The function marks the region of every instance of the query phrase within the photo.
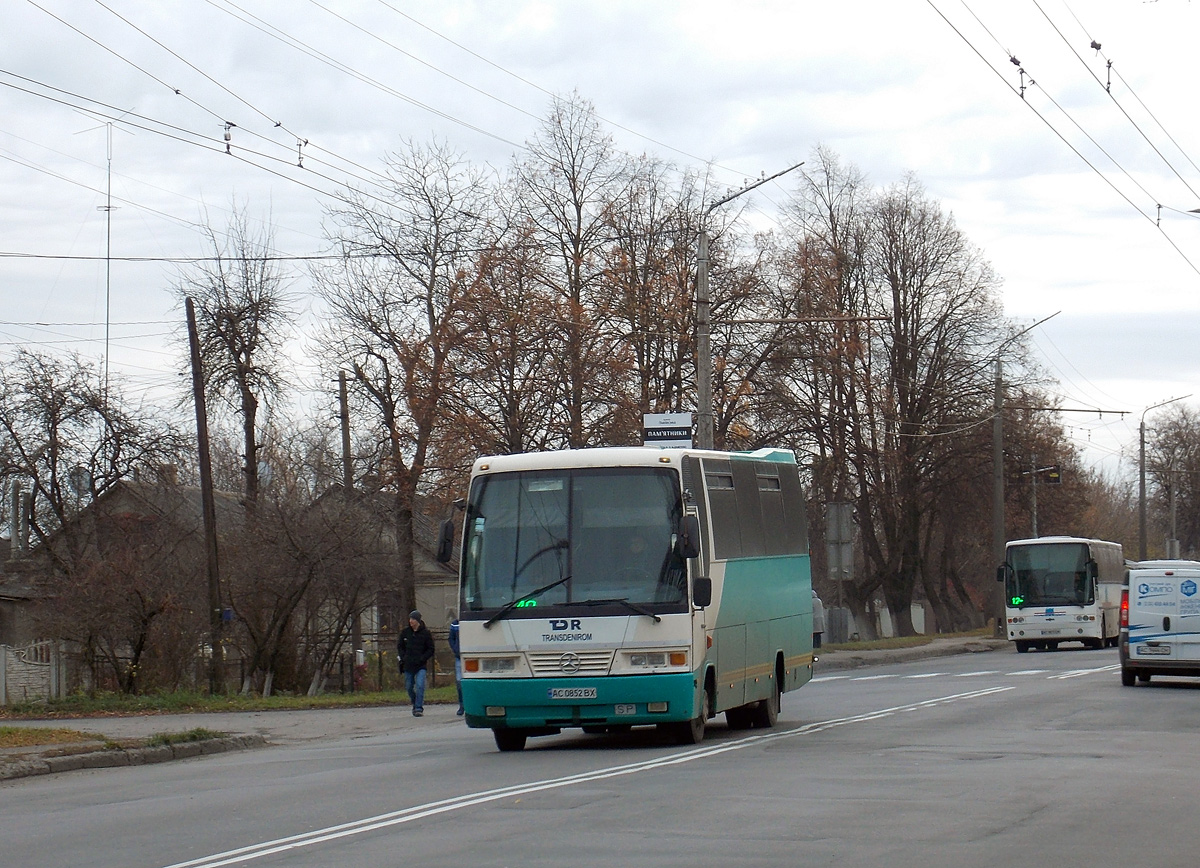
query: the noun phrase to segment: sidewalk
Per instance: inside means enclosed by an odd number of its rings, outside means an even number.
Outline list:
[[[427,704],[423,718],[413,718],[407,706],[275,711],[149,715],[35,720],[0,720],[0,725],[69,729],[96,734],[96,742],[0,750],[0,782],[23,777],[87,768],[140,765],[235,750],[324,739],[380,735],[405,729],[463,724],[455,712],[455,704]],[[958,654],[990,652],[1012,646],[1007,640],[973,637],[935,639],[925,645],[902,649],[817,651],[815,674]],[[221,737],[167,746],[143,747],[144,741],[154,735],[183,733],[200,728],[225,734]]]

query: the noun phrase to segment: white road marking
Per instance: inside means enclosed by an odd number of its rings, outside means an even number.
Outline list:
[[[983,670],[981,671],[966,672],[960,673],[956,673],[954,677],[975,677],[989,675],[999,674],[1000,670]]]
[[[857,681],[870,681],[897,678],[901,676],[898,674],[885,674],[881,675],[865,676],[857,677],[853,677],[852,680]]]
[[[907,679],[918,679],[938,677],[948,674],[947,673],[935,672],[931,672],[929,673],[925,673],[903,676]]]
[[[1034,675],[1043,674],[1050,671],[1045,669],[1029,669],[1016,671],[1009,674],[1016,675]]]
[[[170,865],[165,868],[218,868],[382,829],[519,795],[552,790],[588,782],[640,773],[692,762],[772,741],[820,732],[837,727],[880,719],[900,712],[920,710],[966,700],[982,698],[1014,689],[1010,687],[992,687],[878,710],[861,714],[811,723],[796,728],[749,736],[722,744],[697,748],[654,759],[556,778],[462,795],[305,833],[265,842]]]
[[[1059,680],[1078,677],[1098,673],[1115,671],[1120,668],[1120,664],[1114,664],[1106,666],[1084,669],[1079,669],[1048,676],[1049,679],[1059,679]]]

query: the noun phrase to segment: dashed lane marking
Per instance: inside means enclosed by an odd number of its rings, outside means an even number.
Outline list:
[[[897,713],[918,711],[962,701],[984,698],[1015,689],[1010,686],[993,687],[880,709],[857,715],[820,721],[789,729],[748,736],[732,741],[670,754],[646,761],[609,767],[567,776],[471,793],[291,836],[251,845],[173,864],[165,868],[220,868],[397,826],[430,817],[535,792],[549,791],[599,780],[619,777],[681,765],[769,742],[820,732],[830,729],[889,717]]]

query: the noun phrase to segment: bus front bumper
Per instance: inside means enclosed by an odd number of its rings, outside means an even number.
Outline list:
[[[555,678],[464,678],[462,687],[466,724],[475,728],[525,728],[553,731],[561,728],[587,726],[632,726],[690,720],[696,715],[697,677],[694,672],[644,675]]]

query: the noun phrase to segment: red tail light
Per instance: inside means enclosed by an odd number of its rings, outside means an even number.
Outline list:
[[[1129,627],[1129,592],[1126,587],[1122,592],[1120,608],[1120,627],[1126,629]]]

